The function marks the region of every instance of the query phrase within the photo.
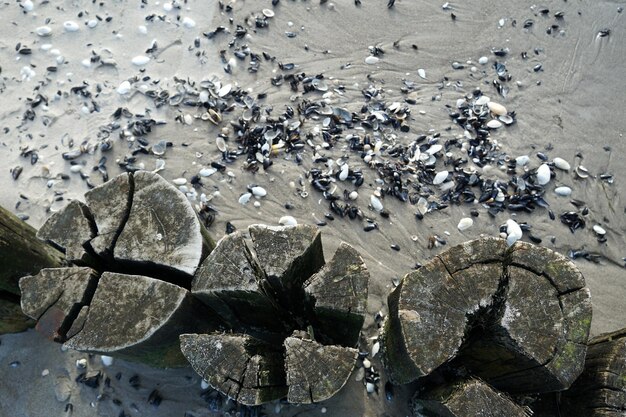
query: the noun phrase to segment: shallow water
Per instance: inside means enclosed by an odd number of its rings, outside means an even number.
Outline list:
[[[321,229],[327,260],[342,239],[357,247],[372,274],[365,337],[375,336],[374,313],[386,309],[385,299],[394,278],[403,276],[417,263],[423,263],[446,246],[428,249],[428,237],[436,234],[452,245],[483,235],[495,236],[509,217],[529,224],[544,245],[563,253],[580,248],[602,256],[599,265],[579,258],[576,262],[588,281],[594,305],[593,333],[616,330],[626,323],[624,268],[626,241],[625,165],[620,160],[626,149],[623,136],[626,130],[624,83],[626,56],[623,3],[611,1],[566,1],[550,4],[550,13],[544,16],[531,4],[506,0],[451,4],[452,10],[443,10],[440,3],[397,1],[391,10],[382,2],[364,1],[360,8],[349,2],[281,1],[267,29],[249,29],[244,41],[254,53],[268,52],[276,61],[262,60],[257,74],[247,72],[248,61],[233,60],[232,76],[223,72],[218,51],[228,48],[231,34],[218,34],[212,41],[201,35],[221,25],[231,28],[228,17],[241,24],[247,15],[257,15],[272,2],[236,1],[233,14],[220,11],[217,6],[191,1],[167,13],[161,4],[119,1],[99,5],[84,1],[36,4],[34,10],[23,14],[17,2],[0,5],[4,23],[0,46],[0,93],[2,98],[0,159],[2,163],[0,204],[28,217],[28,222],[38,228],[50,212],[88,191],[87,185],[62,157],[72,139],[75,149],[84,141],[95,147],[100,127],[111,122],[111,115],[119,106],[164,122],[145,138],[152,144],[164,139],[173,143],[164,156],[165,168],[161,173],[168,181],[182,176],[190,180],[201,168],[221,159],[214,141],[220,128],[196,118],[190,126],[175,121],[176,116],[201,115],[195,107],[157,107],[140,91],[123,98],[115,91],[123,80],[148,76],[170,90],[176,86],[175,78],[199,81],[213,74],[252,93],[267,93],[261,105],[274,107],[274,114],[282,113],[286,105],[297,106],[302,94],[290,91],[288,83],[276,88],[269,79],[282,72],[277,63],[296,63],[295,73],[323,74],[330,86],[345,88],[330,95],[330,103],[357,112],[365,102],[361,90],[371,85],[383,88],[385,102],[405,101],[401,89],[404,79],[415,83],[408,132],[385,137],[384,141],[408,144],[419,135],[441,133],[440,142],[461,136],[463,131],[450,120],[448,107],[476,88],[516,113],[517,123],[491,132],[501,151],[511,156],[530,155],[530,170],[542,164],[536,152],[565,159],[573,168],[582,163],[590,172],[590,178],[580,179],[572,172],[556,171],[545,196],[558,219],[550,220],[546,209],[538,208],[531,214],[502,212],[493,218],[479,204],[454,206],[427,214],[422,221],[415,219],[415,207],[387,196],[382,202],[391,215],[388,220],[367,208],[377,176],[341,139],[332,149],[319,152],[333,160],[346,155],[351,168],[363,167],[365,179],[357,203],[367,216],[379,223],[379,229],[365,234],[362,222],[338,218]],[[227,220],[239,228],[258,222],[276,224],[282,215],[291,215],[301,223],[318,223],[329,210],[327,202],[305,182],[308,198],[302,198],[296,186],[309,168],[323,166],[312,162],[313,149],[306,145],[301,166],[292,154],[278,153],[269,169],[253,174],[242,169],[241,159],[226,168],[232,175],[218,173],[204,179],[202,190],[219,213],[210,229],[215,237],[223,235]],[[360,383],[353,382],[326,406],[338,415],[380,415],[394,405],[368,399]],[[92,169],[104,155],[110,178],[123,170],[115,162],[129,153],[130,144],[112,132],[113,149],[105,154],[97,150],[76,159],[95,186],[103,181],[100,174]],[[559,213],[577,210],[570,200],[582,200],[589,209],[586,228],[572,232],[558,220]],[[503,62],[512,76],[507,97],[500,97],[491,83],[495,76],[492,66],[495,60]],[[269,190],[258,207],[238,204],[238,198],[252,182]],[[46,111],[41,104],[33,121],[22,121],[27,98],[35,98],[38,91],[50,100]],[[145,54],[154,38],[159,48],[143,71],[131,64],[132,57]],[[467,231],[459,232],[456,225],[475,208],[481,213]],[[117,65],[80,64],[93,53],[116,60]],[[365,64],[369,45],[385,51],[376,65]],[[53,55],[40,49],[46,42],[59,49],[66,62],[57,64]],[[33,31],[50,17],[51,37],[39,38]],[[607,243],[599,244],[591,228],[595,223],[607,230]],[[91,29],[82,23],[96,15],[114,18]],[[26,148],[35,149],[40,159],[33,165],[19,153]],[[153,170],[157,156],[138,154],[138,162]],[[64,34],[62,24],[67,20],[77,20],[81,30]],[[69,91],[85,82],[93,97],[86,98]],[[572,197],[559,197],[552,191],[561,184],[572,188]],[[21,80],[20,70],[29,64],[37,74],[30,80]],[[497,167],[482,176],[508,180],[508,176]],[[34,50],[32,55],[18,55],[14,49],[18,42]],[[19,164],[24,169],[15,182],[9,170]],[[192,17],[197,25],[190,29],[180,23],[185,16]],[[492,48],[510,50],[502,59],[491,53]],[[314,131],[316,122],[306,121],[301,131]],[[598,177],[603,172],[614,176],[612,185]],[[349,184],[339,183],[337,192],[355,189]],[[322,93],[312,92],[303,97],[320,100]],[[92,99],[100,111],[83,112],[84,105],[93,108]],[[490,57],[487,65],[477,64],[480,56]],[[453,70],[451,62],[463,63],[464,69]],[[605,27],[611,30],[609,37],[597,35]],[[44,71],[50,64],[59,67],[56,73]],[[351,409],[339,411],[349,397]],[[528,18],[535,22],[531,28],[522,27]],[[559,26],[548,35],[545,30],[554,23]],[[164,17],[145,21],[153,12]],[[137,31],[139,25],[146,25],[147,35]],[[553,16],[557,10],[565,12],[561,20]],[[200,47],[194,47],[194,38],[200,37]],[[390,249],[392,243],[400,246],[399,252]],[[288,201],[295,207],[289,211],[284,206]],[[418,69],[425,70],[425,79],[418,75]],[[227,146],[237,147],[232,136]]]

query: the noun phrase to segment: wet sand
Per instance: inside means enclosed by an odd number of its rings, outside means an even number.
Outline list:
[[[109,178],[124,170],[116,163],[137,146],[111,132],[112,149],[102,154],[98,135],[119,106],[164,122],[144,138],[152,145],[163,139],[172,143],[163,156],[137,153],[137,163],[154,170],[157,158],[165,160],[164,179],[190,179],[201,169],[222,158],[214,142],[221,129],[197,117],[189,125],[175,120],[202,115],[199,109],[188,106],[157,107],[142,91],[152,89],[149,82],[159,78],[161,87],[173,91],[179,78],[198,82],[212,74],[251,93],[268,95],[258,103],[281,114],[287,104],[295,108],[304,97],[290,90],[288,83],[275,87],[269,79],[281,73],[278,63],[295,63],[294,73],[321,74],[335,90],[327,97],[331,104],[357,112],[365,103],[361,90],[371,85],[384,89],[384,102],[405,102],[404,80],[414,83],[408,132],[397,131],[384,141],[408,144],[419,135],[441,133],[441,141],[462,137],[463,132],[449,117],[450,108],[476,88],[516,113],[516,123],[490,132],[501,152],[513,157],[530,155],[529,170],[541,165],[537,152],[567,160],[573,168],[568,172],[556,170],[544,197],[557,217],[554,221],[541,206],[530,213],[505,211],[492,218],[479,203],[454,205],[416,220],[415,207],[388,196],[381,201],[391,217],[386,219],[367,207],[378,177],[344,141],[318,152],[332,160],[347,156],[351,168],[362,167],[365,180],[355,204],[380,227],[369,233],[363,231],[364,222],[338,218],[321,228],[327,260],[343,239],[360,251],[372,275],[364,340],[376,335],[375,313],[386,312],[385,300],[393,281],[446,247],[428,248],[429,236],[438,235],[452,245],[483,235],[496,236],[509,217],[529,224],[545,246],[564,254],[581,249],[600,256],[599,263],[576,259],[591,291],[594,309],[592,334],[615,330],[626,323],[625,255],[626,241],[624,142],[626,97],[623,92],[626,52],[622,3],[610,1],[557,2],[546,15],[512,0],[453,4],[445,11],[440,3],[404,1],[387,10],[383,2],[345,2],[281,1],[265,29],[249,30],[244,40],[255,54],[268,53],[275,61],[262,60],[258,73],[248,73],[249,60],[232,59],[232,74],[224,73],[218,51],[228,50],[233,34],[219,34],[210,40],[201,34],[222,25],[234,31],[227,18],[243,24],[245,17],[271,7],[271,2],[236,2],[232,13],[195,1],[166,12],[162,4],[118,1],[100,5],[89,2],[35,3],[33,10],[25,13],[19,2],[0,5],[4,23],[0,46],[2,111],[0,204],[28,218],[28,222],[38,228],[49,214],[88,190],[87,182],[70,170],[71,162],[82,164],[91,184],[100,184],[103,176],[94,168],[105,155]],[[202,179],[201,189],[218,212],[210,230],[219,239],[229,221],[239,229],[256,222],[275,224],[282,215],[291,215],[301,223],[318,224],[329,210],[327,201],[305,181],[307,199],[294,187],[310,168],[324,166],[313,162],[314,149],[306,145],[300,166],[293,154],[278,152],[270,168],[253,173],[243,170],[243,156],[225,170]],[[63,368],[75,373],[74,353],[59,353],[59,347],[30,333],[0,337],[0,370],[14,374],[2,380],[2,395],[0,415],[64,415],[64,404],[53,398],[52,367],[63,363]],[[311,408],[285,407],[281,415],[318,415],[325,406],[329,415],[403,415],[407,412],[401,391],[390,405],[382,395],[367,395],[361,382],[353,381],[332,400]],[[165,400],[159,408],[134,412],[126,408],[128,415],[183,415],[194,403],[201,407],[199,378],[188,368],[179,375],[191,377],[195,391],[176,381],[159,391],[185,404],[181,409]],[[581,210],[570,202],[579,199],[588,210],[585,228],[572,232],[557,218],[560,213]],[[91,389],[74,385],[72,416],[93,415]],[[495,61],[504,62],[511,77],[508,96],[501,97],[492,85]],[[268,196],[258,200],[260,207],[238,204],[239,197],[252,182],[267,188]],[[33,121],[23,120],[28,98],[35,99],[37,92],[47,97],[49,106],[39,105]],[[154,378],[152,385],[172,374],[118,362],[122,367]],[[460,233],[456,224],[473,209],[480,211],[472,227]],[[117,415],[120,411],[105,400],[95,403],[101,415]],[[372,45],[385,51],[374,66],[364,63]],[[83,142],[88,152],[72,161],[63,160],[62,154],[77,149]],[[482,172],[484,177],[509,181],[509,176],[497,167]],[[123,402],[145,405],[149,390],[134,398],[132,388]],[[133,79],[133,92],[122,96],[116,92],[122,81]],[[599,243],[591,226],[598,224],[607,231],[605,243]],[[588,179],[579,179],[572,169],[581,164],[591,172]],[[564,185],[572,188],[571,197],[556,196],[553,188]],[[133,56],[150,56],[150,62],[141,67],[131,64]],[[53,29],[50,37],[38,37],[34,29],[45,25]],[[63,21],[77,21],[78,32],[64,32]],[[321,122],[305,121],[302,132],[314,132]],[[81,62],[94,54],[101,58],[87,69]],[[90,98],[70,90],[85,83]],[[322,100],[322,92],[309,92],[304,99]],[[16,43],[33,51],[29,56],[16,52]],[[15,181],[9,171],[18,165],[24,169]],[[26,65],[36,73],[29,79],[21,79]],[[506,57],[496,57],[491,50],[509,48]],[[355,187],[339,182],[338,194]],[[155,38],[159,47],[153,54],[146,53]],[[195,27],[184,26],[185,16],[194,19]],[[83,24],[92,18],[99,21],[93,29]],[[490,58],[487,65],[477,63],[482,55]],[[613,183],[599,177],[606,173],[613,175]],[[22,363],[17,369],[8,366],[16,359]],[[47,367],[51,373],[46,379],[39,374]],[[38,154],[37,163],[31,164],[32,150]],[[602,29],[611,29],[608,37],[598,35]],[[453,69],[452,62],[462,63],[464,69]],[[553,17],[556,11],[564,11],[563,19]],[[321,137],[313,137],[313,144],[322,145]],[[238,146],[231,134],[229,148]],[[535,22],[524,29],[527,18]],[[442,158],[436,169],[445,169]],[[63,59],[54,56],[55,47]],[[55,65],[57,72],[45,71]]]

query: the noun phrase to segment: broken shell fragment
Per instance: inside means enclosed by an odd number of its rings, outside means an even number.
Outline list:
[[[502,105],[498,103],[489,101],[491,102],[486,103],[492,113],[499,116],[502,116],[507,114],[507,112],[506,108]]]

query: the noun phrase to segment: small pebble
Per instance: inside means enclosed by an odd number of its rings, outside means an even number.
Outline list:
[[[97,26],[98,22],[98,20],[96,19],[92,19],[87,22],[87,26],[90,28],[95,28]]]
[[[199,175],[203,177],[208,177],[212,175],[217,172],[217,169],[213,168],[203,168],[199,171]]]
[[[351,192],[350,192],[348,196],[350,199],[351,200],[356,200],[358,197],[358,193],[357,191],[353,191]]]
[[[516,164],[519,166],[524,166],[528,164],[530,159],[528,155],[523,155],[516,158]]]
[[[133,65],[140,66],[146,65],[150,60],[150,58],[146,56],[140,55],[133,57],[131,61]]]
[[[373,65],[379,62],[379,58],[374,56],[369,56],[365,58],[365,63],[369,65]]]
[[[131,89],[131,83],[127,80],[125,80],[119,85],[117,89],[117,93],[121,95],[125,95],[129,93]]]
[[[383,207],[384,209],[382,202],[374,195],[373,194],[370,198],[370,203],[372,207],[375,211],[379,212],[383,211]]]
[[[536,179],[537,177],[537,183],[540,185],[545,185],[550,181],[551,175],[550,169],[548,165],[544,163],[537,170]]]
[[[371,361],[370,361],[366,358],[364,359],[363,360],[363,366],[365,369],[369,369],[371,366]]]
[[[182,23],[186,28],[193,28],[196,26],[196,22],[192,19],[188,17],[184,17]]]
[[[76,362],[76,367],[80,369],[83,369],[87,367],[87,359],[83,358],[82,359],[78,359]]]
[[[65,31],[70,32],[75,32],[79,30],[79,24],[74,21],[65,21],[63,24]]]
[[[37,28],[36,27],[35,32],[36,34],[41,37],[46,37],[51,35],[52,34],[52,30],[50,27],[46,26],[42,26]]]
[[[179,186],[183,185],[187,183],[187,181],[186,179],[181,177],[182,178],[177,178],[172,181],[174,184]]]
[[[41,374],[42,377],[48,376],[49,375],[49,371],[48,369],[44,369]]]
[[[502,105],[498,103],[490,101],[490,102],[486,103],[492,113],[499,116],[505,115],[508,113],[507,112],[506,108]]]
[[[267,191],[262,187],[258,186],[255,186],[250,189],[250,190],[253,195],[257,197],[263,197],[267,195]]]
[[[554,190],[557,195],[566,197],[571,195],[572,191],[573,190],[569,187],[565,186],[560,186],[562,187],[558,187]]]
[[[246,193],[242,195],[241,195],[238,201],[239,203],[243,205],[247,204],[252,196],[252,194],[250,193]]]
[[[478,63],[482,65],[483,65],[487,64],[489,60],[488,57],[484,56],[483,56],[479,58]]]
[[[375,390],[375,385],[373,383],[369,382],[367,382],[366,385],[366,391],[369,393],[373,393]]]

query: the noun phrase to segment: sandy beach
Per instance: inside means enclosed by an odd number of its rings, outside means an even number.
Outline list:
[[[511,0],[449,3],[397,0],[391,8],[381,1],[279,1],[166,2],[117,0],[44,2],[27,0],[1,3],[0,72],[0,138],[0,203],[38,229],[49,215],[104,181],[130,169],[154,170],[182,189],[196,208],[210,204],[215,218],[208,230],[216,240],[224,236],[227,222],[240,229],[256,223],[277,224],[282,216],[292,216],[298,223],[320,225],[327,260],[343,240],[359,250],[371,274],[366,320],[360,349],[368,351],[378,330],[375,314],[387,312],[386,298],[396,280],[448,247],[483,235],[498,236],[509,218],[524,226],[524,241],[535,241],[575,260],[591,292],[593,307],[592,336],[626,326],[626,167],[624,69],[626,61],[623,3],[616,1],[562,1],[545,6]],[[160,370],[120,360],[105,368],[97,355],[66,351],[33,331],[0,337],[0,416],[199,416],[235,415],[235,404],[225,402],[218,411],[211,409],[216,400],[201,389],[200,378],[192,369]],[[478,172],[483,180],[512,184],[510,161],[516,179],[548,162],[553,167],[541,203],[522,210],[491,211],[477,199],[485,191],[474,187],[475,200],[467,203],[444,200],[445,190],[432,184],[434,174],[460,166]],[[262,409],[269,416],[407,416],[411,386],[398,387],[391,402],[381,393],[368,394],[355,376],[333,399],[311,406],[269,404]],[[297,112],[307,103],[319,101],[360,114],[373,90],[381,102],[408,107],[401,129],[383,125],[375,132],[347,128],[330,139],[324,135],[324,116],[307,118]],[[416,143],[445,146],[429,167],[430,184],[416,191],[415,203],[384,193],[380,166],[403,166],[390,151]],[[514,123],[489,128],[490,154],[481,160],[468,157],[464,130],[451,115],[477,89],[514,114]],[[259,125],[294,110],[296,115],[283,125],[298,123],[302,146],[290,152],[288,145],[250,151],[238,140],[232,122],[247,117],[252,103],[260,109]],[[363,185],[333,179],[330,189],[340,196],[356,191],[347,201],[361,210],[363,218],[351,219],[332,212],[324,195],[311,184],[311,169],[339,175],[342,163],[362,173]],[[209,121],[200,91],[209,79],[228,104],[217,125]],[[95,389],[75,382],[78,359],[88,358],[87,370],[104,372],[101,384]],[[324,76],[312,91],[292,90],[290,81],[300,74]],[[351,149],[348,134],[371,134],[373,153]],[[570,211],[584,218],[584,226],[571,231],[559,218]],[[417,216],[419,196],[445,206]],[[268,195],[243,198],[253,184],[263,187]],[[418,183],[419,174],[404,171],[407,186]],[[147,400],[155,388],[164,399],[156,406]],[[461,232],[457,226],[462,218],[472,218],[472,225]],[[568,163],[569,171],[554,166],[555,157]],[[136,374],[142,382],[134,389],[128,380]],[[560,196],[554,191],[559,187],[569,187]],[[462,166],[454,164],[455,158],[466,158]],[[528,155],[526,165],[514,161]],[[376,223],[369,233],[363,227]]]

